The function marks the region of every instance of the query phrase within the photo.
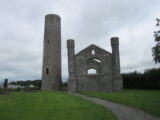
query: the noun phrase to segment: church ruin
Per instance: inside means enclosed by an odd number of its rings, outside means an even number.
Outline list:
[[[76,55],[74,49],[75,47],[74,40],[69,40],[67,41],[68,53],[68,60],[69,76],[68,87],[68,91],[74,92],[79,91],[101,91],[105,92],[116,91],[122,91],[123,87],[123,83],[122,78],[120,74],[120,68],[119,49],[119,39],[116,37],[111,38],[112,53],[110,53],[99,47],[93,44],[81,51],[77,54]],[[93,75],[93,73],[89,74],[91,70],[95,72]]]

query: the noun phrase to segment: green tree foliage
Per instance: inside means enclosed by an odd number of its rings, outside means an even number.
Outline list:
[[[156,68],[152,68],[152,69],[145,70],[145,72],[143,73],[139,73],[135,71],[135,72],[130,73],[126,73],[122,74],[124,84],[124,88],[128,88],[143,89],[160,89],[160,68],[154,69]]]
[[[7,90],[8,85],[8,81],[7,77],[4,81],[3,85],[5,90],[6,88]]]
[[[18,86],[17,91],[20,91],[20,87],[19,88]]]
[[[152,52],[153,58],[155,62],[156,63],[160,63],[160,19],[157,18],[156,20],[157,22],[156,26],[159,27],[159,30],[155,31],[154,34],[156,45],[152,48]]]
[[[67,82],[63,82],[62,85],[62,86],[67,88],[67,84],[68,86]]]

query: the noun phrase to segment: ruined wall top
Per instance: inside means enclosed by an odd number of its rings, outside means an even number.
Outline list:
[[[67,42],[67,47],[70,48],[74,48],[75,46],[74,40],[72,39],[68,39]]]
[[[118,46],[119,44],[119,38],[117,37],[112,37],[111,40],[111,46]]]

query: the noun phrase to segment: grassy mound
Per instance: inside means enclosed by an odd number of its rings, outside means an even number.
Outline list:
[[[41,92],[29,92],[31,93],[23,92],[14,92],[9,95],[0,95],[0,120],[117,120],[115,116],[109,111],[103,107],[101,106],[74,96],[61,92],[43,91]]]
[[[160,90],[126,90],[123,92],[118,92],[120,93],[113,92],[109,93],[103,92],[79,92],[82,94],[90,96],[99,98],[108,100],[119,103],[134,107],[140,109],[144,110],[146,112],[160,117]]]

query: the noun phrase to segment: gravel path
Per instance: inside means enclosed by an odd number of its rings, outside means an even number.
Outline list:
[[[121,104],[115,103],[105,100],[100,99],[98,98],[90,97],[83,95],[82,95],[75,93],[69,93],[69,94],[81,97],[84,99],[89,100],[87,101],[91,101],[98,104],[102,105],[114,113],[119,120],[160,120],[160,118],[158,118],[149,114],[148,114],[141,110],[126,106]]]

